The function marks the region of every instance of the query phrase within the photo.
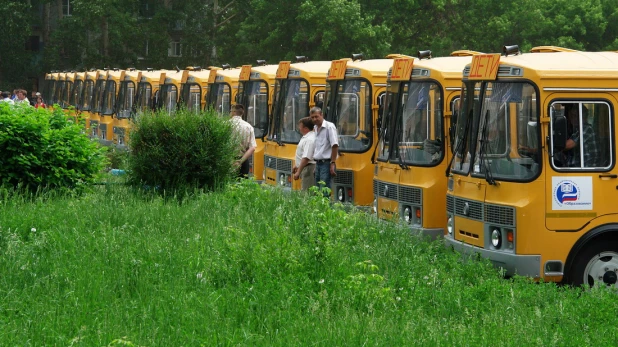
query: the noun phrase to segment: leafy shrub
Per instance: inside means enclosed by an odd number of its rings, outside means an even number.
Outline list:
[[[232,178],[234,157],[238,147],[233,138],[232,124],[212,110],[196,114],[181,108],[171,117],[164,111],[153,113],[147,113],[139,117],[132,131],[129,144],[130,152],[128,163],[129,169],[129,181],[134,184],[141,184],[166,190],[175,190],[191,187],[205,188],[211,190]]]
[[[15,187],[20,186],[29,190],[35,190],[41,187],[52,188],[79,188],[91,183],[104,166],[105,158],[103,149],[89,139],[83,132],[83,128],[68,121],[62,110],[55,107],[53,111],[41,108],[36,109],[27,105],[19,105],[13,106],[6,103],[0,103],[0,185],[11,186]]]

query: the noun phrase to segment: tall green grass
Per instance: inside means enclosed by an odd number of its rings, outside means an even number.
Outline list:
[[[348,213],[318,197],[285,194],[260,188],[248,180],[219,193],[197,194],[183,201],[139,194],[122,185],[108,185],[99,192],[74,198],[43,196],[31,200],[5,192],[0,197],[0,346],[95,346],[118,345],[155,346],[196,346],[233,345],[292,346],[296,345],[341,346],[381,345],[386,346],[495,346],[602,346],[618,344],[618,303],[614,292],[600,287],[585,291],[548,284],[535,284],[526,279],[504,280],[490,264],[445,249],[440,242],[429,243],[410,234],[407,230],[360,213]]]

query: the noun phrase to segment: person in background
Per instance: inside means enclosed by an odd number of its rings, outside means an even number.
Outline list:
[[[301,191],[307,191],[310,187],[315,185],[315,160],[314,162],[313,157],[315,146],[315,132],[313,132],[313,123],[310,117],[306,117],[299,120],[298,127],[299,131],[303,137],[301,139],[297,147],[295,159],[295,165],[293,169],[294,177],[295,180],[301,179]]]
[[[26,96],[27,92],[25,90],[21,89],[17,90],[17,98],[13,101],[15,101],[15,104],[24,104],[29,105],[30,103],[27,97]]]
[[[313,158],[316,162],[315,177],[316,185],[321,189],[323,181],[325,187],[331,188],[331,177],[336,175],[336,161],[338,154],[338,136],[336,126],[331,122],[324,120],[322,110],[318,107],[313,107],[310,111],[310,116],[313,122],[316,135],[314,155]]]
[[[10,104],[14,104],[14,102],[10,97],[10,93],[5,91],[1,93],[1,97],[0,102],[4,102]]]
[[[233,110],[231,118],[231,121],[234,126],[236,133],[240,140],[240,145],[238,157],[236,164],[238,167],[238,177],[244,178],[249,175],[250,167],[248,158],[249,159],[254,152],[257,145],[255,138],[253,125],[243,120],[242,117],[244,113],[244,106],[240,104],[233,105]]]
[[[36,95],[41,93],[37,93],[34,91],[32,91],[31,94],[30,102],[31,106],[36,106],[37,98],[38,95]]]
[[[34,107],[37,108],[41,107],[44,108],[46,107],[46,105],[43,100],[41,96],[37,96],[36,99]]]

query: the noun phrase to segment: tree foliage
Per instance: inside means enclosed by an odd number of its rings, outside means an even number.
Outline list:
[[[30,25],[39,25],[40,19],[30,15],[36,12],[35,6],[51,6],[62,2],[51,0],[31,0],[33,7],[23,2],[0,0],[0,4],[8,15],[1,25],[0,84],[24,79],[25,75],[60,69],[82,69],[96,67],[172,68],[193,65],[207,66],[228,63],[235,65],[252,63],[257,59],[266,59],[270,64],[292,59],[296,55],[305,55],[314,60],[329,60],[348,56],[352,53],[363,52],[367,58],[379,58],[389,53],[415,54],[419,50],[432,49],[434,56],[447,55],[455,50],[466,49],[496,53],[504,44],[519,44],[524,51],[539,45],[556,45],[575,49],[596,51],[618,49],[618,0],[372,0],[70,0],[73,11],[71,16],[59,16],[53,23],[42,62],[35,60],[35,54],[21,49],[28,39]]]

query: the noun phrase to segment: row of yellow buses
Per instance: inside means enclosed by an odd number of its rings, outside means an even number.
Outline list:
[[[504,269],[506,274],[573,283],[615,285],[618,281],[618,225],[610,198],[618,189],[618,175],[614,163],[614,107],[618,102],[614,74],[618,79],[618,54],[614,52],[581,52],[553,46],[534,47],[529,53],[521,53],[517,46],[506,46],[501,54],[488,54],[472,51],[456,51],[445,57],[432,57],[430,51],[421,51],[416,58],[393,54],[381,59],[364,60],[361,55],[330,61],[309,61],[304,57],[270,66],[261,60],[254,66],[201,69],[138,71],[99,70],[69,74],[51,74],[46,96],[64,107],[75,106],[77,113],[71,116],[85,118],[92,135],[105,143],[126,144],[130,118],[140,110],[160,108],[172,114],[179,103],[196,112],[208,106],[227,115],[235,102],[245,106],[245,119],[254,126],[258,148],[252,158],[252,176],[266,184],[292,190],[300,190],[300,183],[292,178],[296,147],[301,137],[296,125],[315,106],[322,107],[325,119],[336,124],[339,138],[337,173],[331,186],[333,200],[372,209],[379,218],[396,220],[409,226],[410,230],[433,239],[444,238],[445,244],[462,252],[479,253]]]

